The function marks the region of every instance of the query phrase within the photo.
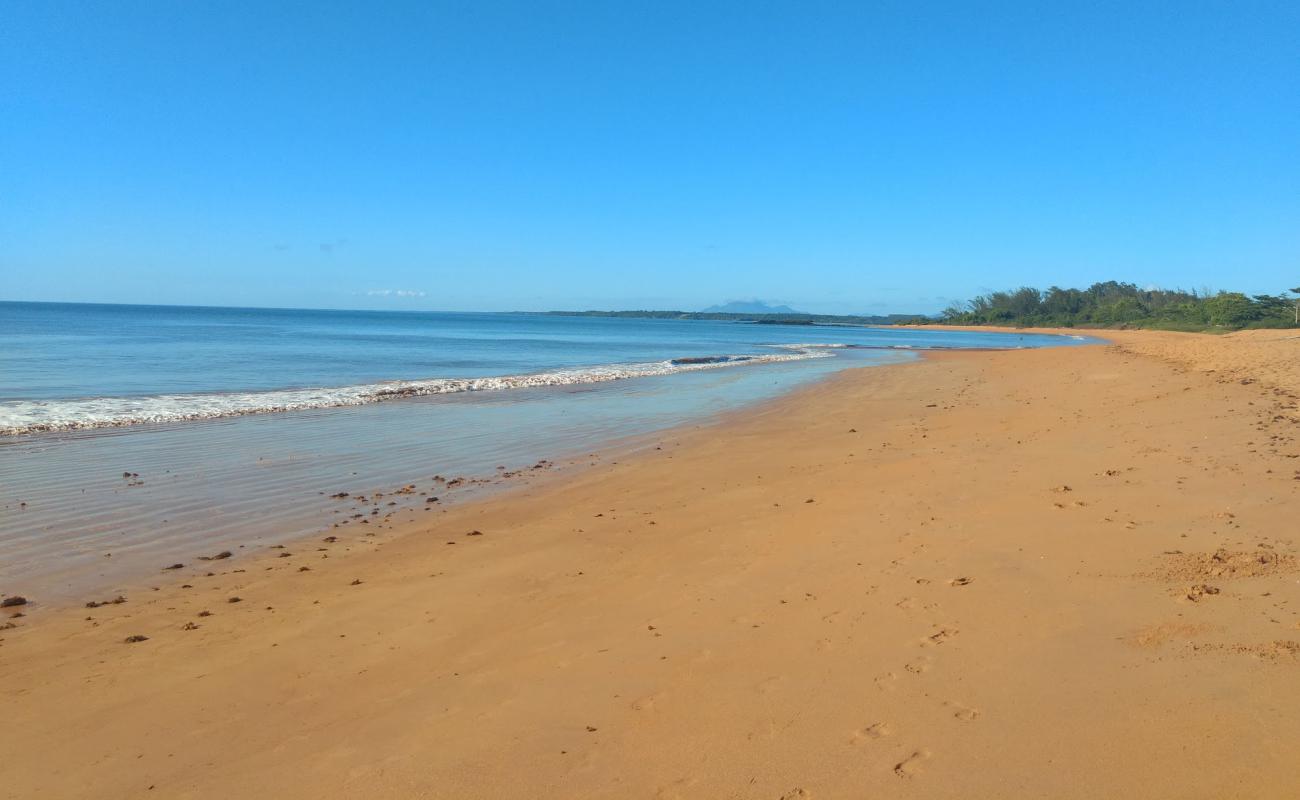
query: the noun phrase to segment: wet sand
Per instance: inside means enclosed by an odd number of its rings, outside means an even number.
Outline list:
[[[6,738],[0,765],[0,797],[745,797],[1290,797],[1300,794],[1300,440],[1300,341],[1292,331],[1213,336],[1109,331],[1113,346],[933,355],[915,364],[850,371],[714,425],[674,431],[641,451],[368,537],[356,529],[259,557],[212,561],[211,576],[164,578],[101,608],[5,608],[0,667]]]
[[[0,591],[39,595],[46,604],[125,590],[142,578],[155,577],[160,564],[191,563],[197,554],[228,550],[245,553],[317,533],[333,524],[362,524],[361,510],[373,525],[386,528],[386,518],[430,511],[424,501],[430,493],[440,498],[434,510],[485,494],[481,478],[492,478],[495,485],[521,483],[523,478],[500,480],[508,471],[529,475],[538,458],[552,459],[557,466],[589,463],[589,452],[620,452],[630,440],[768,399],[855,363],[912,361],[916,356],[906,351],[845,350],[832,357],[564,387],[545,387],[441,395],[337,409],[240,416],[224,419],[0,438]],[[359,509],[329,498],[342,489],[355,497],[383,492],[388,500]],[[456,489],[428,480],[435,474],[466,479]],[[418,497],[400,490],[414,482],[421,491]]]

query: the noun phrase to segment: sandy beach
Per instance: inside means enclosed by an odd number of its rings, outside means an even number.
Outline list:
[[[372,537],[353,529],[331,542],[309,539],[270,556],[213,562],[210,576],[168,574],[100,608],[11,607],[0,618],[1,797],[194,798],[1008,798],[1282,798],[1300,796],[1300,409],[1300,339],[1293,330],[1222,335],[1105,331],[1111,345],[1000,352],[939,353],[912,364],[853,370],[713,424],[673,431],[632,452]]]

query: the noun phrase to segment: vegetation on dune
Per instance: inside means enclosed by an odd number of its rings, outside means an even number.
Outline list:
[[[1236,330],[1246,328],[1283,328],[1300,326],[1300,299],[1289,294],[1248,296],[1237,292],[1203,292],[1140,288],[1134,284],[1106,281],[1081,290],[1052,287],[1044,291],[1030,287],[981,295],[964,304],[955,304],[944,311],[940,321],[947,324],[978,325],[1001,325],[1023,327],[1133,327],[1178,330]],[[1298,287],[1290,290],[1290,294],[1300,294]]]

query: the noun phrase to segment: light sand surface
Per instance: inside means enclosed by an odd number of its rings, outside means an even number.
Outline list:
[[[1217,336],[1191,336],[1183,334],[1163,334],[1125,335],[1123,346],[1131,352],[1163,358],[1172,363],[1225,380],[1255,382],[1293,394],[1300,393],[1300,329],[1281,330],[1252,330]]]
[[[233,559],[181,589],[179,580],[105,608],[31,611],[0,642],[0,797],[329,798],[956,798],[1284,798],[1300,796],[1300,417],[1296,397],[1300,342],[1281,333],[1222,336],[1105,332],[1116,344],[1052,350],[943,354],[911,365],[857,370],[711,426],[673,432],[643,452],[442,515],[385,539],[351,532],[336,543],[305,542],[285,558]]]

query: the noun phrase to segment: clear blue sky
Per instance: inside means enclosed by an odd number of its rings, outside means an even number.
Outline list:
[[[1171,287],[1277,291],[1300,284],[1300,3],[1284,2],[767,3],[579,2],[74,2],[7,0],[0,5],[0,293],[4,299],[381,308],[496,309],[697,307],[753,296],[817,312],[930,311],[985,289],[1119,279]]]

